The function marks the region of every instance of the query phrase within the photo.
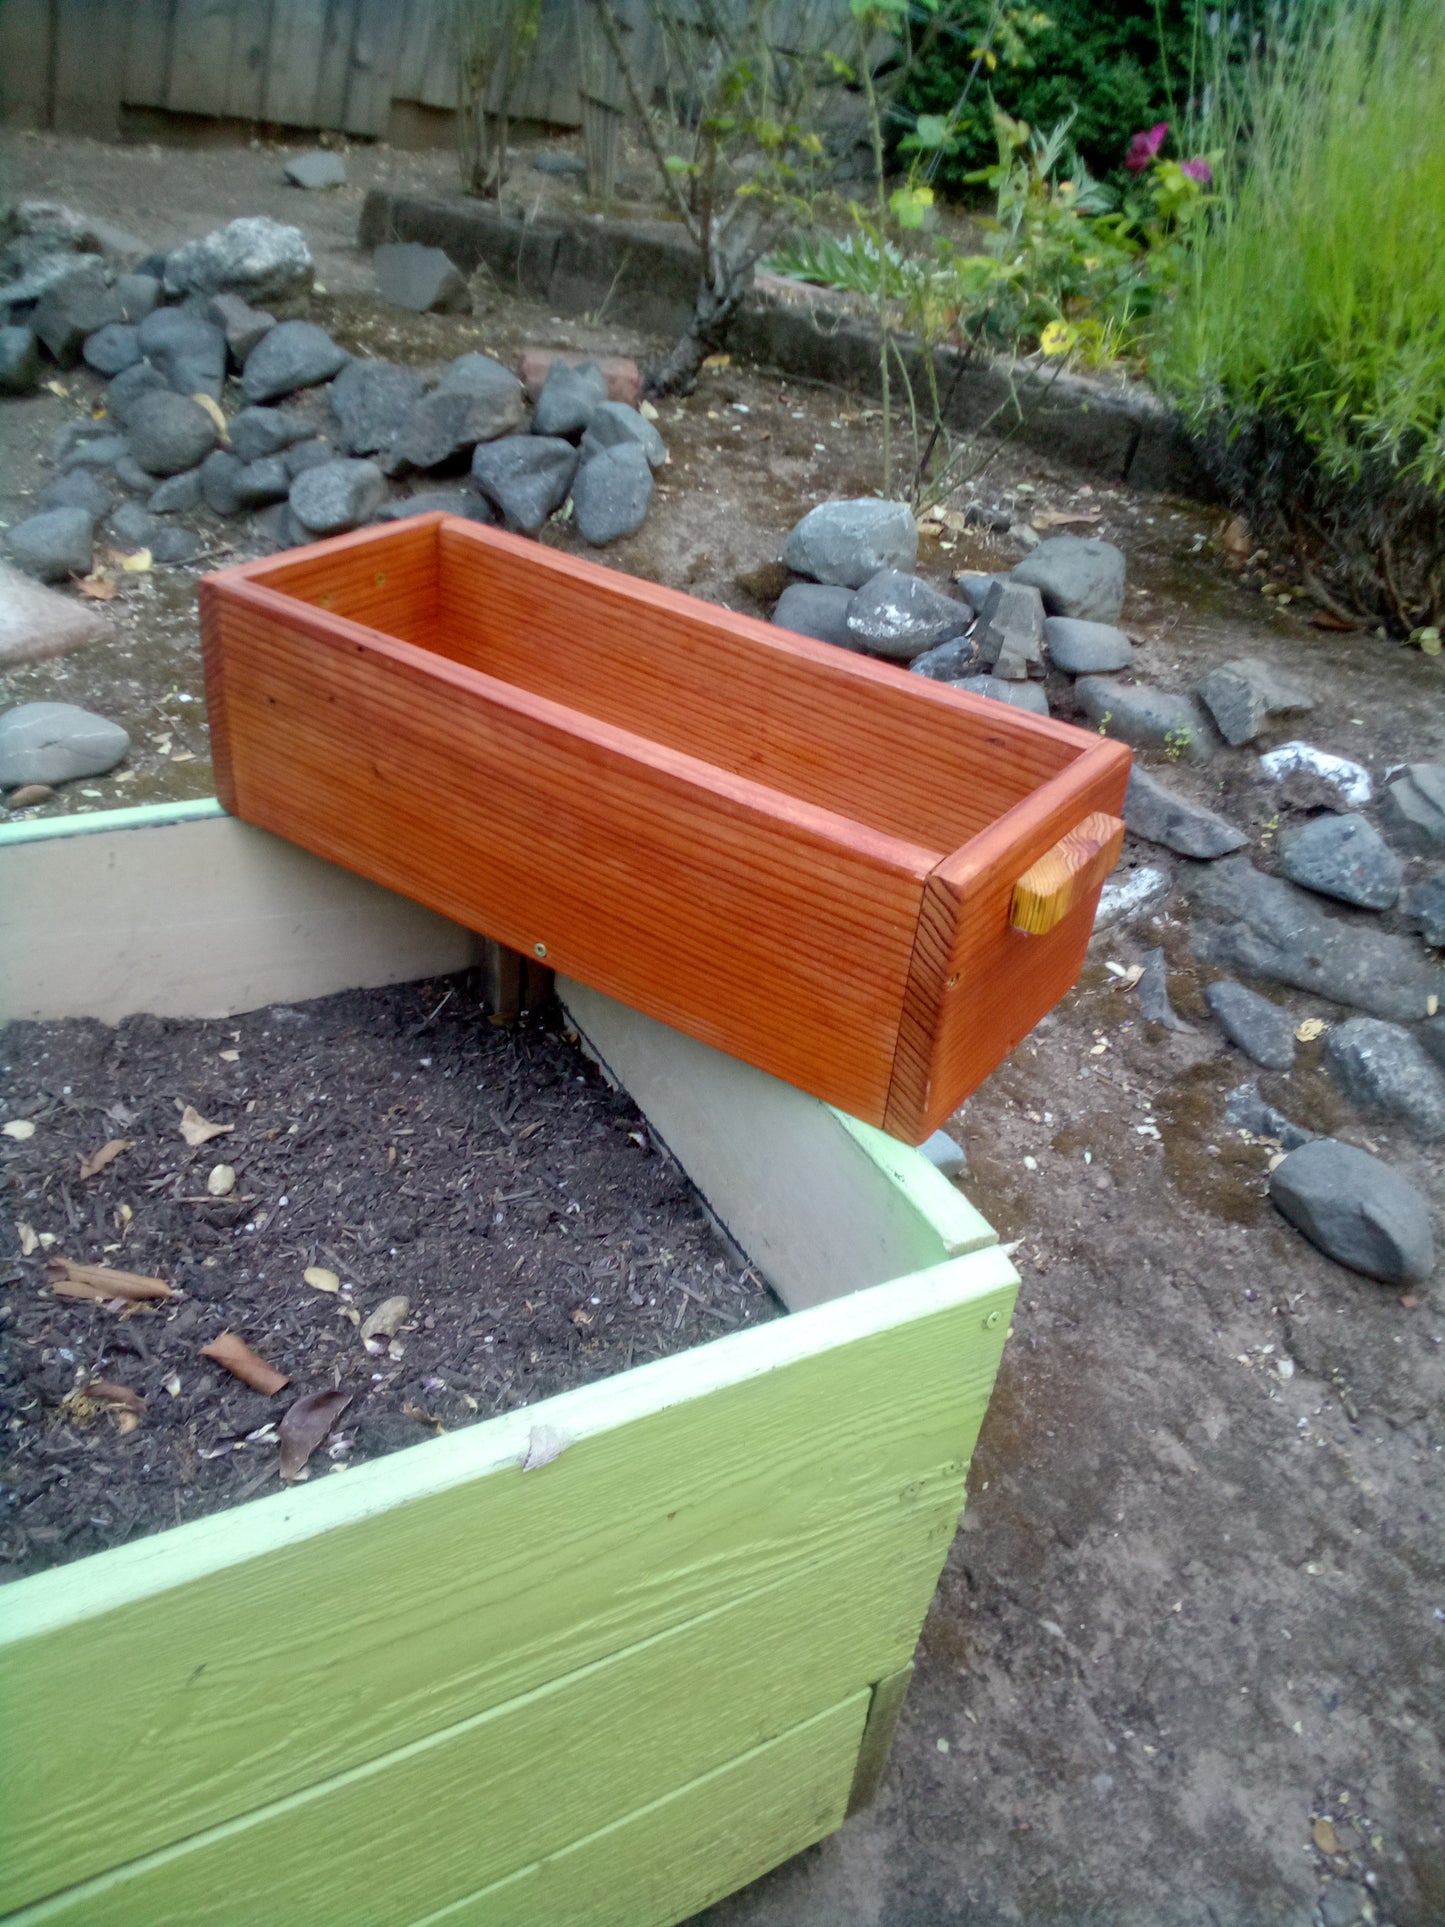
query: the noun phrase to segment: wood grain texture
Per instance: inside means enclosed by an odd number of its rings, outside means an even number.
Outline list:
[[[1063,778],[1047,784],[934,871],[927,884],[901,1024],[885,1129],[916,1143],[954,1112],[962,1094],[976,1087],[1077,981],[1087,949],[1102,878],[1049,933],[1032,937],[1009,927],[1015,881],[1074,825],[1096,811],[1119,814],[1128,778],[1131,753],[1120,744],[1086,738],[1087,746]]]
[[[1015,884],[1010,908],[1010,926],[1026,934],[1041,935],[1056,926],[1089,891],[1098,889],[1118,860],[1126,825],[1119,819],[1101,812],[1089,816],[1040,857]]]
[[[0,1907],[20,1907],[123,1869],[148,1878],[144,1858],[216,1854],[231,1918],[378,1918],[331,1909],[236,1907],[227,1840],[239,1829],[276,1826],[274,1841],[245,1860],[258,1897],[276,1880],[335,1877],[313,1826],[289,1861],[293,1808],[323,1800],[340,1837],[365,1838],[362,1873],[394,1867],[398,1896],[424,1875],[408,1854],[435,1859],[456,1891],[484,1849],[467,1832],[446,1851],[423,1826],[389,1845],[391,1801],[354,1792],[382,1762],[409,1799],[443,1798],[442,1748],[462,1747],[503,1811],[512,1778],[542,1768],[561,1800],[567,1762],[549,1745],[530,1758],[521,1737],[492,1745],[525,1698],[537,1709],[549,1688],[583,1694],[555,1734],[607,1724],[607,1667],[688,1629],[686,1683],[638,1705],[633,1737],[641,1754],[687,1729],[669,1774],[708,1739],[682,1719],[688,1694],[707,1700],[714,1645],[742,1745],[769,1736],[795,1670],[822,1696],[853,1666],[860,1687],[906,1664],[960,1509],[966,1468],[993,1382],[1017,1279],[1003,1254],[992,1249],[599,1384],[306,1487],[7,1588],[0,1661],[7,1744],[0,1762]],[[576,1441],[536,1473],[518,1469],[531,1426],[547,1424]],[[75,1920],[157,1920],[143,1911],[103,1913],[93,1886]],[[735,1634],[761,1593],[774,1595],[770,1628]],[[76,1748],[97,1707],[105,1708],[106,1747]],[[530,1799],[537,1840],[554,1839],[535,1778]],[[507,1835],[514,1871],[537,1856],[519,1832]],[[191,1900],[174,1919],[220,1919]],[[202,1879],[186,1894],[211,1910]],[[646,1768],[617,1766],[642,1789]]]
[[[203,619],[220,792],[227,807],[528,954],[545,945],[545,963],[915,1143],[951,1112],[1074,979],[1076,942],[1024,958],[1007,947],[1009,898],[1019,875],[1117,788],[1129,753],[1069,727],[1020,713],[477,524],[428,516],[230,571],[202,584]],[[999,1021],[959,1023],[954,978]]]

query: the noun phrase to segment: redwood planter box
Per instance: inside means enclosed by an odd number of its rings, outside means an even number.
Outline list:
[[[218,792],[227,809],[913,1143],[950,1114],[1078,978],[1102,881],[1118,854],[1129,751],[1091,734],[1007,708],[471,522],[432,514],[211,575],[199,590]]]

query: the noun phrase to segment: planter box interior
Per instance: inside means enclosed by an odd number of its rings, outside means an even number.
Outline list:
[[[792,1309],[792,1316],[0,1589],[0,1917],[90,1927],[225,1927],[261,1920],[379,1927],[670,1927],[836,1828],[876,1789],[1009,1325],[1017,1277],[986,1223],[918,1153],[774,1078],[578,983],[559,982],[565,1008],[587,1046],[632,1095],[719,1218]],[[468,931],[202,803],[0,827],[0,1018],[212,1015],[462,967],[478,950]],[[531,1472],[521,1465],[541,1429],[561,1449]]]
[[[1078,978],[1103,877],[1117,854],[1130,753],[1120,745],[929,681],[474,523],[432,515],[216,574],[200,585],[208,696],[219,795],[229,810],[913,1143],[923,1140]],[[1021,882],[1041,865],[1052,892],[1049,916],[1017,929]]]

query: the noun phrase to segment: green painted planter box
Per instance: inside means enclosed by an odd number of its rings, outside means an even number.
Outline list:
[[[558,988],[583,1041],[634,1097],[723,1224],[790,1306],[792,1315],[457,1433],[0,1589],[0,1919],[141,1927],[668,1927],[837,1828],[880,1778],[917,1637],[963,1502],[965,1472],[998,1366],[1018,1279],[987,1225],[918,1153],[758,1072],[575,984]],[[473,936],[202,803],[0,828],[0,1017],[212,1015],[459,968],[477,955]],[[539,1427],[562,1449],[531,1471],[521,1469]]]

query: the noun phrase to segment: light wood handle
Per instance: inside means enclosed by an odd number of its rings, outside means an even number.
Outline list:
[[[1078,902],[1100,885],[1119,859],[1125,827],[1122,821],[1101,811],[1087,817],[1034,863],[1014,887],[1009,925],[1025,934],[1044,934],[1058,924]]]

